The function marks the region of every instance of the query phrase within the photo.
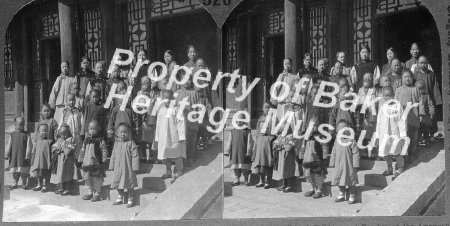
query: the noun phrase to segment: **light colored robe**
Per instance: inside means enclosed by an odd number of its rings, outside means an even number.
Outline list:
[[[82,146],[82,142],[80,136],[83,135],[84,127],[84,118],[82,112],[78,110],[80,109],[75,108],[69,109],[71,108],[65,108],[64,111],[63,116],[60,122],[58,124],[60,128],[63,123],[64,123],[68,125],[70,129],[70,131],[75,140],[76,144],[75,153],[75,158],[78,158],[80,150]]]
[[[157,112],[157,120],[155,136],[155,140],[158,144],[158,159],[162,160],[170,158],[180,158],[178,157],[186,158],[186,146],[185,123],[185,119],[181,120],[177,118],[178,111],[178,107],[174,107],[170,113],[169,117],[166,117],[168,110],[164,104],[161,104]]]
[[[50,93],[49,102],[48,102],[51,107],[55,109],[54,118],[57,122],[60,122],[62,118],[63,113],[66,102],[66,95],[70,93],[70,85],[73,83],[78,81],[77,77],[76,76],[72,77],[72,76],[61,75],[57,77],[57,78]]]
[[[391,153],[391,148],[394,143],[392,138],[387,139],[389,136],[394,135],[398,136],[398,138],[402,137],[406,137],[406,120],[402,119],[403,114],[403,110],[402,106],[398,106],[394,103],[388,105],[384,104],[380,107],[380,111],[378,113],[376,128],[376,132],[379,138],[379,156],[381,157],[389,155],[397,155],[401,154],[404,145],[409,145],[402,142],[404,141],[399,141],[396,147]],[[398,114],[392,118],[385,116],[383,109],[386,108],[386,112],[389,114]]]
[[[280,85],[276,87],[278,88],[277,89],[275,93],[279,96],[283,94],[286,94],[286,98],[288,95],[290,90],[295,89],[295,85],[300,79],[299,74],[292,74],[288,72],[282,72],[278,77],[276,82],[280,82],[279,81],[287,83],[289,87],[289,90],[285,90],[285,87]],[[277,118],[280,119],[284,116],[286,103],[282,100],[283,101],[278,101],[277,108]],[[272,97],[270,102],[274,103],[276,102]]]

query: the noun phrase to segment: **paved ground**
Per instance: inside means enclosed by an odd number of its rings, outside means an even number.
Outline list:
[[[357,187],[358,191],[358,203],[350,205],[345,202],[341,203],[335,203],[334,200],[338,192],[338,188],[330,186],[330,179],[333,172],[332,168],[328,168],[329,174],[326,180],[325,185],[326,196],[320,199],[307,198],[301,189],[306,187],[306,183],[298,178],[295,183],[296,191],[292,193],[283,193],[273,188],[269,189],[257,188],[253,186],[247,187],[242,185],[231,188],[231,173],[229,168],[224,168],[224,184],[225,188],[224,207],[224,218],[271,218],[294,217],[317,217],[340,216],[354,216],[365,204],[369,203],[373,200],[383,191],[383,187],[364,186],[364,180],[367,174],[371,176],[375,173],[379,174],[383,172],[385,166],[385,162],[375,162],[375,168],[359,172],[358,175],[360,183]],[[424,149],[428,152],[437,152],[443,148],[443,140],[441,140],[431,149]],[[228,158],[225,158],[224,166],[228,165]],[[255,176],[252,181],[254,185],[257,181]]]
[[[3,221],[9,222],[38,221],[83,221],[120,220],[132,220],[136,218],[138,214],[158,199],[157,198],[163,194],[162,191],[142,188],[143,178],[153,178],[160,177],[165,170],[165,166],[160,164],[153,164],[155,165],[143,167],[151,171],[138,174],[138,183],[139,187],[136,191],[138,201],[138,205],[132,208],[126,208],[125,205],[119,206],[113,206],[112,203],[117,197],[117,192],[114,190],[110,190],[108,176],[112,172],[107,172],[107,177],[103,189],[102,195],[104,200],[99,202],[94,203],[82,200],[80,196],[87,192],[87,187],[83,185],[79,185],[79,190],[75,190],[76,195],[63,197],[52,192],[44,193],[17,189],[9,192],[9,200],[4,201]],[[221,200],[214,203],[204,217],[208,218],[218,210],[218,204],[222,207]],[[9,186],[12,182],[10,172],[5,172],[5,190],[9,190]],[[186,169],[186,175],[188,175],[196,165]],[[222,145],[215,145],[213,149],[218,149]],[[174,185],[180,182],[177,180]],[[7,166],[7,160],[4,165]],[[210,150],[215,152],[218,150]]]

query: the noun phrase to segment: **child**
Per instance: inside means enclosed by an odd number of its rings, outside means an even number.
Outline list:
[[[106,127],[108,111],[100,102],[100,91],[96,89],[92,89],[89,94],[90,98],[90,102],[86,105],[84,113],[85,118],[84,119],[83,133],[82,133],[86,138],[88,135],[88,127],[90,122],[94,120],[99,122],[100,126],[100,130],[98,135],[101,137],[106,137]]]
[[[377,115],[376,117],[376,112],[372,112],[372,107],[370,106],[367,107],[364,113],[360,114],[361,109],[366,102],[367,104],[366,99],[370,100],[376,97],[376,91],[374,90],[373,83],[372,79],[365,79],[363,82],[363,87],[359,89],[358,96],[358,107],[355,113],[357,115],[361,118],[358,120],[358,124],[362,124],[362,128],[360,127],[353,127],[351,128],[357,128],[358,130],[363,129],[366,131],[363,141],[363,146],[370,142],[370,140],[373,136],[375,130],[376,122]],[[362,154],[365,158],[366,157],[372,158],[371,153],[370,154],[364,151]],[[382,79],[386,77],[384,75],[380,80],[380,84],[386,81]],[[353,125],[349,121],[345,121],[351,126]],[[369,97],[369,91],[372,91],[372,93]]]
[[[339,143],[337,138],[335,142],[331,153],[330,162],[329,166],[335,168],[335,173],[332,178],[331,183],[332,186],[338,186],[339,190],[339,194],[335,201],[336,202],[341,202],[345,201],[345,187],[349,186],[350,197],[347,203],[352,204],[356,203],[356,186],[358,183],[358,178],[357,173],[359,166],[359,152],[355,140],[346,138],[344,139],[341,138],[341,142],[344,143],[351,142],[351,144],[347,146],[344,146]],[[339,131],[346,127],[349,127],[349,124],[344,120],[338,121],[337,131]]]
[[[247,127],[243,121],[240,121],[237,123],[239,127],[245,127],[242,129],[238,129],[236,128],[230,131],[230,133],[227,145],[225,146],[224,155],[229,156],[230,160],[231,167],[230,168],[232,172],[233,176],[233,181],[231,185],[236,186],[240,185],[240,178],[242,174],[244,178],[244,185],[249,187],[249,176],[251,172],[251,159],[254,142],[251,132],[251,130]],[[243,114],[239,115],[240,119],[243,119]]]
[[[423,80],[420,80],[416,81],[416,86],[419,90],[420,94],[419,103],[419,114],[420,126],[419,137],[420,135],[419,145],[428,145],[430,142],[430,138],[433,134],[431,133],[432,129],[432,122],[434,118],[435,112],[435,107],[428,94],[426,93],[424,88],[425,84]]]
[[[85,135],[83,134],[82,134],[84,123],[83,115],[81,111],[77,108],[75,106],[75,96],[72,94],[68,94],[66,98],[67,102],[66,104],[66,108],[64,110],[62,119],[59,124],[61,125],[64,123],[68,125],[70,129],[71,134],[77,143],[77,147],[81,147],[82,141],[82,137],[80,137]],[[78,156],[79,152],[79,148],[76,148],[75,153],[76,159]]]
[[[76,74],[76,77],[78,77],[80,85],[80,90],[79,95],[84,97],[86,93],[86,89],[88,85],[90,79],[94,76],[94,72],[89,69],[91,61],[87,56],[83,56],[81,59],[80,67],[80,71]]]
[[[101,103],[105,103],[108,94],[106,89],[107,89],[106,85],[107,85],[106,79],[104,73],[106,64],[102,61],[98,61],[95,65],[95,71],[94,69],[95,75],[90,80],[86,90],[86,101],[89,101],[89,98],[90,90],[96,88],[100,91],[100,101]]]
[[[145,150],[139,154],[146,157],[147,161],[153,157],[150,153],[150,150],[154,141],[156,126],[156,117],[151,114],[153,110],[156,100],[156,94],[151,88],[151,82],[148,76],[144,76],[141,80],[141,90],[136,95],[144,95],[150,98],[150,104],[148,107],[140,106],[138,107],[140,111],[143,108],[147,108],[147,112],[143,114],[137,115],[138,119],[140,148]],[[143,99],[139,99],[142,103],[146,101]],[[147,155],[147,150],[149,151]]]
[[[88,136],[85,140],[82,147],[78,161],[82,163],[83,175],[85,182],[88,187],[88,193],[81,198],[84,200],[89,200],[93,202],[101,201],[101,189],[103,185],[104,177],[106,177],[104,170],[105,168],[104,164],[106,163],[108,152],[106,147],[106,143],[104,137],[100,136],[100,125],[98,121],[93,120],[89,123],[88,132]]]
[[[52,118],[51,117],[51,109],[49,105],[47,104],[43,104],[41,108],[41,118],[38,124],[39,125],[43,124],[47,124],[48,125],[47,129],[48,129],[47,133],[47,138],[54,140],[56,140],[56,133],[58,128],[58,124],[56,120]],[[35,140],[36,140],[40,139],[39,130],[39,126],[37,126],[35,134]]]
[[[273,180],[282,180],[282,185],[276,189],[279,191],[282,191],[286,193],[294,191],[292,186],[295,175],[295,167],[296,155],[295,146],[298,142],[293,138],[293,134],[292,128],[289,128],[286,134],[284,137],[281,130],[278,136],[274,142],[273,140],[273,157],[274,155],[273,164]],[[280,128],[284,129],[284,125]]]
[[[299,155],[300,162],[303,166],[303,170],[307,181],[310,187],[308,192],[304,193],[305,197],[322,198],[322,185],[326,173],[325,162],[328,158],[329,147],[327,143],[320,143],[313,138],[317,134],[318,126],[325,121],[325,115],[323,108],[315,106],[313,103],[318,90],[318,86],[314,86],[311,90],[310,96],[308,98],[306,105],[304,133],[308,132],[308,128],[312,123],[312,130],[310,134],[306,134]]]
[[[5,157],[9,162],[9,168],[14,180],[13,186],[9,186],[11,190],[18,188],[18,183],[20,177],[22,180],[22,188],[25,190],[29,189],[28,184],[28,180],[30,169],[30,161],[32,146],[32,141],[29,133],[24,130],[25,119],[22,117],[15,117],[15,131],[12,131],[10,139],[6,147]]]
[[[329,119],[329,124],[335,128],[337,128],[337,123],[343,119],[347,121],[350,127],[355,129],[357,128],[361,128],[360,123],[360,119],[359,112],[353,112],[349,110],[343,110],[341,107],[341,103],[339,102],[346,100],[352,100],[352,97],[350,96],[345,97],[345,94],[348,93],[348,86],[344,86],[340,88],[340,89],[338,102],[334,105],[331,111]],[[348,102],[345,107],[349,108],[352,103]]]
[[[387,170],[383,172],[383,176],[393,175],[393,169],[392,164],[394,157],[396,161],[396,165],[398,169],[395,173],[394,178],[401,174],[404,170],[404,155],[407,153],[402,153],[403,145],[408,145],[401,142],[396,143],[389,137],[394,135],[401,138],[406,137],[406,133],[407,129],[405,123],[406,123],[402,118],[403,114],[403,110],[402,106],[398,106],[394,101],[389,104],[383,104],[380,108],[377,119],[376,131],[378,135],[379,139],[379,156],[383,157],[384,156],[387,163]],[[383,88],[383,98],[385,102],[388,100],[393,99],[394,95],[392,87],[388,86]],[[391,115],[396,115],[396,117],[388,117]],[[393,145],[397,145],[394,148]]]
[[[115,202],[113,202],[113,205],[119,205],[124,203],[125,188],[127,191],[128,197],[127,204],[127,208],[133,207],[135,205],[134,198],[134,188],[138,186],[137,181],[136,173],[139,169],[139,156],[137,146],[133,140],[131,140],[131,132],[130,128],[127,124],[121,123],[118,127],[118,138],[115,143],[113,151],[111,157],[109,166],[109,170],[113,170],[113,179],[111,183],[111,189],[117,189],[118,193],[118,196]]]
[[[51,164],[51,148],[54,141],[52,136],[50,136],[48,124],[42,123],[44,124],[39,124],[39,139],[37,139],[32,153],[33,157],[32,163],[31,170],[34,174],[34,176],[38,178],[38,185],[32,191],[40,191],[44,193],[48,191],[48,187],[50,184],[50,180],[51,174],[50,170]]]
[[[69,76],[69,64],[66,60],[61,63],[61,75],[57,77],[50,94],[49,101],[48,103],[53,110],[54,108],[54,119],[58,122],[60,122],[62,118],[65,107],[66,101],[66,97],[70,92],[70,85],[78,80],[76,76]]]
[[[111,111],[108,121],[108,126],[107,135],[109,139],[116,137],[115,132],[117,132],[119,125],[123,123],[127,125],[131,128],[133,128],[132,135],[132,137],[135,137],[135,132],[139,129],[137,128],[139,121],[138,123],[138,118],[133,110],[128,103],[127,103],[126,107],[124,111],[120,110],[121,104],[122,106],[123,99],[119,98],[115,98],[115,105]],[[123,90],[122,93],[120,94],[124,94]]]
[[[56,179],[61,189],[56,190],[54,194],[61,194],[63,197],[70,194],[69,188],[70,189],[69,185],[72,180],[76,179],[75,174],[75,165],[76,159],[74,154],[76,146],[76,140],[72,136],[69,125],[62,123],[58,131],[58,139],[52,147],[52,156],[56,161],[52,161],[52,171],[56,169]]]
[[[270,181],[272,178],[273,164],[272,143],[276,136],[271,135],[271,125],[272,121],[267,116],[270,108],[272,108],[270,101],[266,101],[263,107],[263,115],[258,119],[256,132],[257,132],[256,140],[252,154],[252,161],[254,164],[254,173],[259,175],[260,180],[256,187],[263,187],[263,185],[265,189],[270,189]],[[263,127],[267,119],[269,122],[268,127],[264,129]]]
[[[112,72],[109,75],[108,73],[108,78],[106,81],[106,96],[108,96],[110,91],[113,84],[117,84],[120,82],[124,82],[123,78],[120,77],[120,67],[117,65],[115,65]]]
[[[414,104],[420,102],[420,92],[418,88],[414,86],[412,72],[408,70],[402,71],[402,86],[397,88],[395,95],[395,99],[399,101],[404,111],[408,103]],[[417,150],[419,134],[420,121],[419,116],[419,112],[418,107],[412,107],[409,112],[407,116],[407,135],[410,139],[410,143],[408,148],[408,152],[409,162],[412,162],[417,156]]]
[[[71,91],[69,92],[75,96],[75,107],[81,111],[82,112],[84,112],[85,103],[85,99],[84,96],[80,96],[79,94],[80,90],[80,85],[77,83],[72,83],[70,87]]]
[[[185,120],[186,132],[186,154],[187,160],[186,160],[189,165],[193,164],[197,157],[197,151],[198,137],[199,125],[198,121]],[[187,102],[189,102],[189,105],[185,107],[184,112],[183,112],[186,119],[189,113],[193,111],[199,111],[198,108],[191,107],[196,104],[200,104],[200,94],[194,88],[192,80],[192,76],[189,76],[188,80],[178,91],[178,95],[176,98],[177,103],[178,103],[187,97]],[[183,76],[187,76],[189,75],[181,75]],[[197,117],[193,119],[197,120]]]
[[[161,177],[164,179],[173,178],[172,183],[183,174],[183,159],[186,158],[186,147],[185,120],[179,120],[177,116],[179,109],[175,106],[170,108],[170,102],[175,98],[172,90],[162,90],[162,100],[169,100],[164,103],[165,104],[160,106],[157,112],[156,134],[155,139],[158,149],[158,159],[162,160],[166,167],[166,173]],[[172,178],[172,161],[175,161],[175,167],[176,173]]]

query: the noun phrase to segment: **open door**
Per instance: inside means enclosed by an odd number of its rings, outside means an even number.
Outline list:
[[[34,99],[33,104],[47,103],[54,83],[61,72],[60,68],[61,60],[61,54],[60,39],[49,39],[41,41],[41,60],[40,65],[41,71],[41,75],[40,77],[41,81],[35,82],[34,86],[40,86],[40,95],[35,95]],[[77,65],[69,65],[73,67]]]

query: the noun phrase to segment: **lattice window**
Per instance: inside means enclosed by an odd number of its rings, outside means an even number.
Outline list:
[[[85,55],[91,59],[92,63],[91,67],[94,67],[96,62],[102,60],[102,46],[101,42],[102,38],[101,22],[102,20],[101,15],[98,9],[87,9],[83,11],[85,42]]]
[[[128,20],[129,42],[130,48],[133,52],[137,53],[137,51],[141,48],[147,49],[148,44],[147,40],[146,11],[146,0],[128,0]]]
[[[153,4],[151,12],[151,17],[156,17],[169,14],[183,12],[196,9],[202,8],[202,6],[195,1],[197,0],[153,0]]]
[[[5,80],[5,89],[8,90],[13,90],[14,88],[13,66],[12,63],[12,52],[11,37],[11,33],[9,29],[7,29],[5,37],[4,54],[4,60]]]
[[[52,37],[59,36],[59,20],[58,13],[52,13],[52,14],[45,16],[42,19],[42,37]]]
[[[227,37],[226,58],[226,71],[231,73],[232,72],[236,69],[237,69],[237,30],[236,26],[229,26],[226,33]]]
[[[420,6],[421,4],[420,0],[379,0],[378,3],[377,10],[376,14],[382,14],[386,13],[393,12],[410,8],[412,8]]]
[[[272,12],[269,14],[268,19],[269,23],[268,24],[268,33],[271,34],[277,34],[284,33],[284,29],[285,25],[284,20],[284,11],[282,10],[277,10],[279,11]]]
[[[326,38],[327,28],[327,15],[326,11],[325,4],[321,2],[317,2],[317,3],[309,7],[309,34],[310,52],[312,56],[313,65],[317,65],[317,63],[320,58],[327,57],[327,42]]]
[[[372,50],[372,21],[371,0],[354,0],[353,5],[353,45],[354,63],[356,64],[360,59],[359,55],[359,51],[362,46],[365,45],[369,46]],[[372,51],[371,53],[370,53],[372,58]]]

